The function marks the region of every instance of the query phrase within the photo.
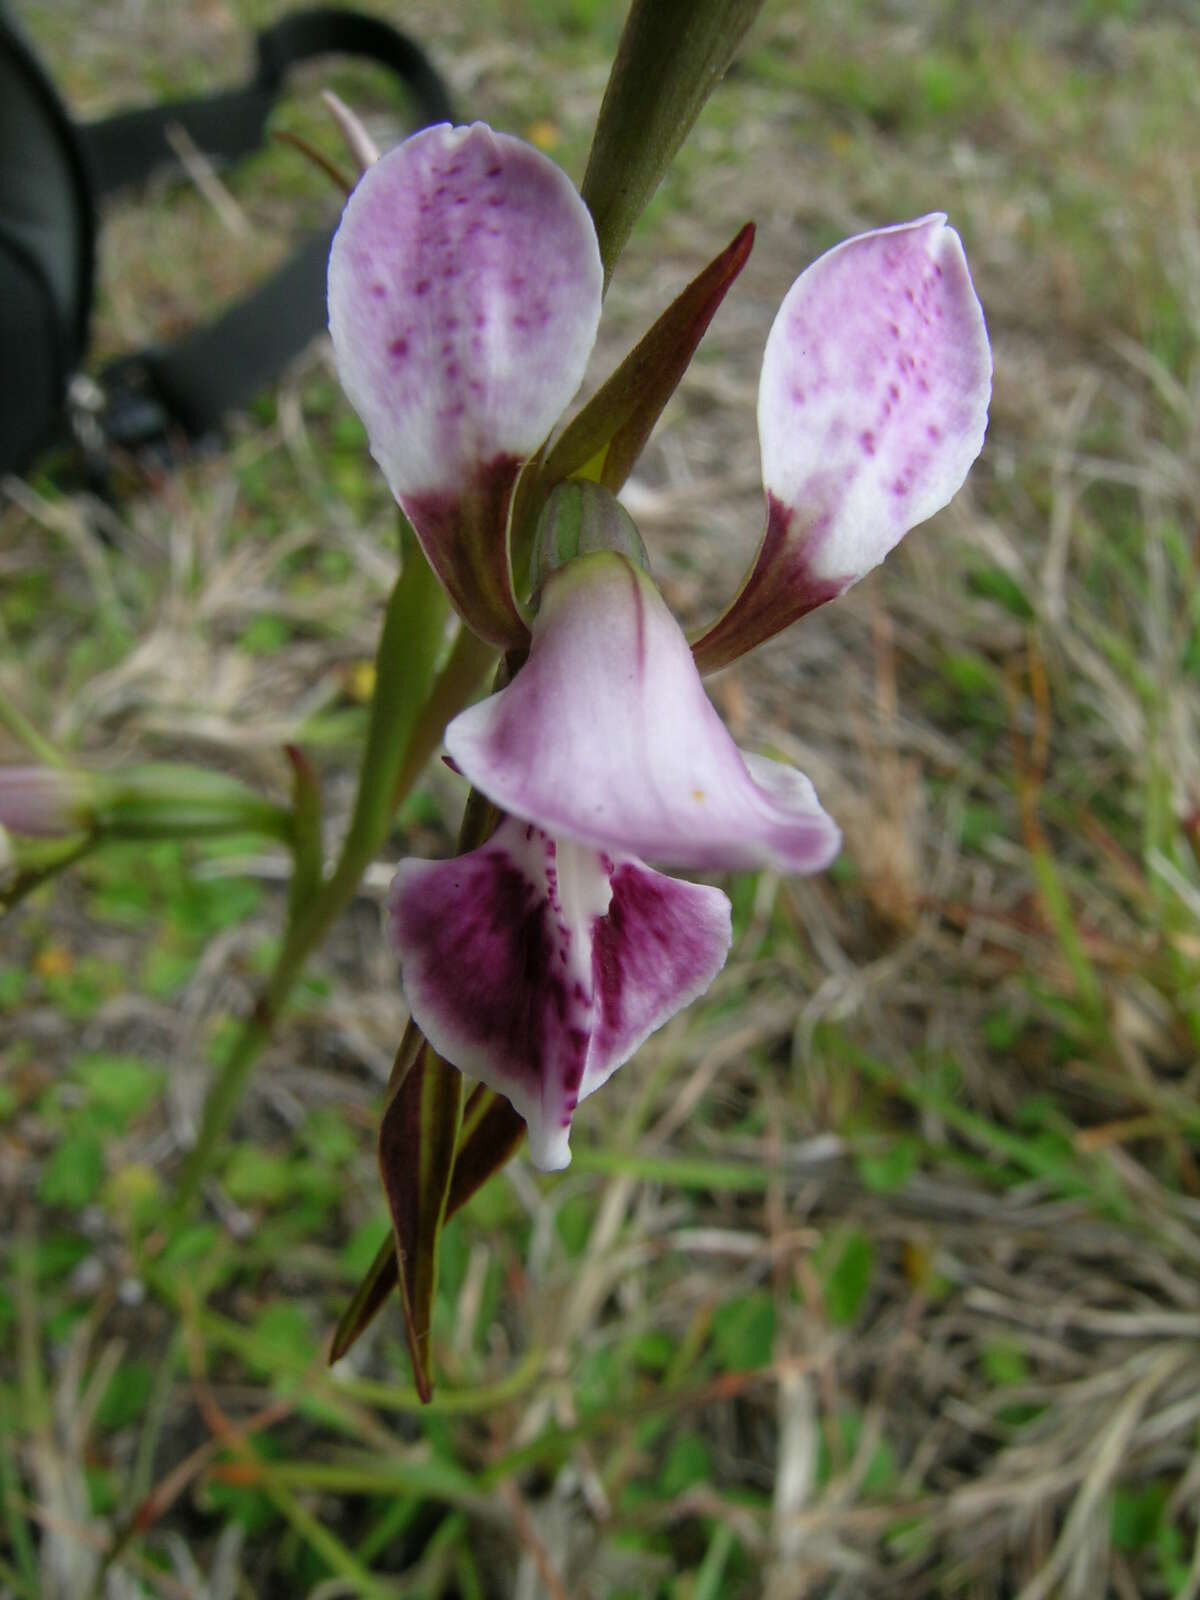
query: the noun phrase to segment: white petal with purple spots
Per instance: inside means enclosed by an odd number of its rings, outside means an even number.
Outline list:
[[[434,126],[415,135],[368,167],[348,202],[330,254],[328,284],[330,330],[341,383],[366,426],[371,450],[458,612],[478,634],[502,649],[523,644],[527,633],[512,591],[506,528],[512,492],[521,463],[545,438],[580,384],[600,316],[602,272],[595,232],[587,209],[560,168],[529,145],[477,123],[469,127]]]
[[[993,368],[986,328],[959,237],[941,213],[846,240],[817,260],[794,282],[769,333],[760,380],[758,418],[768,516],[765,537],[740,592],[725,613],[694,645],[701,671],[715,670],[840,593],[877,565],[908,531],[946,504],[958,490],[983,444]]]
[[[373,452],[398,497],[459,490],[496,457],[523,458],[542,441],[578,387],[593,343],[600,314],[602,271],[591,216],[562,170],[530,145],[478,123],[465,128],[441,125],[425,129],[390,151],[366,171],[347,203],[328,264],[330,328],[341,381],[367,428]]]

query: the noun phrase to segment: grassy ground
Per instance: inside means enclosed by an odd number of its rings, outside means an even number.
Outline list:
[[[1200,696],[1200,224],[1200,50],[1188,4],[1103,0],[983,7],[819,1],[767,9],[633,242],[611,295],[595,377],[748,216],[760,224],[757,249],[630,487],[668,597],[689,622],[711,613],[737,578],[762,524],[752,406],[762,343],[779,296],[813,254],[853,230],[943,208],[963,234],[996,346],[996,396],[988,445],[964,493],[872,579],[713,685],[738,738],[803,765],[847,833],[846,855],[824,879],[736,879],[734,955],[709,997],[665,1028],[579,1117],[569,1172],[543,1180],[519,1160],[449,1227],[437,1312],[439,1398],[423,1412],[409,1388],[398,1315],[388,1313],[332,1374],[320,1352],[384,1231],[372,1133],[404,1006],[381,935],[382,862],[305,981],[255,1081],[203,1210],[165,1241],[157,1228],[211,1071],[271,954],[282,911],[282,861],[242,846],[114,850],[34,897],[0,933],[0,1595],[626,1597],[1195,1599],[1200,1593],[1200,1070]],[[98,762],[145,755],[212,759],[282,793],[282,740],[297,739],[320,765],[332,813],[345,812],[368,661],[392,566],[391,506],[318,348],[216,457],[140,487],[101,523],[35,478],[0,515],[0,685],[50,737]],[[330,202],[293,153],[279,148],[231,177],[238,233],[199,194],[158,189],[107,225],[97,339],[108,350],[172,331],[260,270],[286,231]],[[594,0],[418,0],[403,21],[435,50],[465,112],[538,137],[578,178],[621,8]],[[267,0],[27,4],[20,11],[81,110],[227,80]],[[391,855],[448,850],[459,794],[439,771],[401,818]],[[382,113],[379,83],[338,72],[335,82]],[[317,127],[312,77],[282,123]]]

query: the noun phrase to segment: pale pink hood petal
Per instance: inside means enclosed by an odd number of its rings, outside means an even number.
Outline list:
[[[941,213],[846,240],[820,258],[799,277],[785,298],[768,337],[760,382],[758,416],[768,527],[753,566],[733,604],[694,645],[701,671],[715,670],[847,588],[878,564],[909,530],[930,517],[955,495],[982,446],[991,391],[992,362],[986,327],[958,235]]]
[[[530,1159],[546,1171],[568,1164],[570,1123],[578,1101],[600,1086],[652,1031],[707,988],[725,960],[730,940],[729,902],[718,890],[667,879],[638,863],[553,839],[531,825],[509,818],[484,847],[452,861],[403,861],[392,885],[390,926],[413,1018],[441,1056],[509,1099],[528,1125]]]
[[[340,380],[367,429],[371,450],[452,597],[469,622],[501,645],[524,635],[511,595],[504,525],[518,465],[543,441],[579,385],[595,336],[601,305],[602,269],[591,216],[564,174],[552,161],[521,141],[476,123],[469,127],[434,126],[418,133],[369,166],[349,199],[331,251],[328,282],[330,328]]]
[[[681,868],[749,869],[770,865],[786,872],[818,872],[836,856],[841,836],[806,781],[771,762],[751,772],[704,693],[689,646],[650,578],[621,555],[601,553],[572,560],[548,581],[533,626],[529,658],[508,687],[458,716],[446,731],[446,749],[469,780],[499,806],[555,836]]]

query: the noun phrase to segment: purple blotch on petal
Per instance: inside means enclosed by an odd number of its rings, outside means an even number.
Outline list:
[[[588,1075],[600,1073],[603,1062],[624,1060],[652,1030],[694,996],[706,989],[724,961],[731,937],[729,903],[719,891],[665,877],[632,860],[625,860],[612,876],[612,898],[607,914],[596,926],[593,959],[599,1014]]]
[[[484,847],[452,862],[403,862],[392,885],[389,923],[413,1017],[444,1057],[507,1096],[529,1124],[531,1153],[540,1166],[562,1166],[568,1157],[561,1133],[564,1099],[573,1096],[583,1075],[594,1010],[593,998],[579,974],[589,975],[591,922],[607,905],[608,881],[597,865],[582,887],[582,911],[567,922],[558,915],[547,869],[557,856],[554,840],[510,818]]]
[[[454,862],[402,862],[391,889],[389,926],[413,1016],[440,1054],[509,1099],[528,1123],[531,1159],[545,1168],[563,1167],[569,1159],[567,1136],[573,1112],[654,1030],[708,986],[723,963],[730,943],[730,905],[720,890],[666,879],[628,857],[605,865],[599,854],[549,836],[509,818],[486,845]],[[560,918],[548,868],[556,859],[567,910]]]

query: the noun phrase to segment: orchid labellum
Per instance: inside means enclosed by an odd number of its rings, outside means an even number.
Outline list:
[[[837,853],[840,835],[801,773],[736,749],[703,690],[700,673],[721,667],[850,586],[955,494],[982,445],[992,373],[987,333],[958,236],[940,214],[852,238],[821,257],[790,288],[767,339],[757,408],[768,516],[761,546],[726,612],[689,645],[641,563],[619,542],[549,564],[528,604],[513,585],[510,524],[517,473],[552,430],[581,380],[598,324],[603,272],[586,206],[549,159],[517,140],[480,126],[427,128],[369,167],[348,203],[329,263],[330,324],[340,376],[367,429],[372,451],[465,624],[520,663],[508,686],[456,717],[445,733],[449,757],[504,816],[486,845],[451,862],[404,861],[392,887],[390,925],[414,1019],[441,1056],[507,1097],[527,1122],[532,1160],[546,1169],[566,1165],[571,1114],[656,1028],[710,985],[730,947],[730,905],[721,890],[664,876],[649,865],[704,872],[769,866],[784,873],[821,871]]]

